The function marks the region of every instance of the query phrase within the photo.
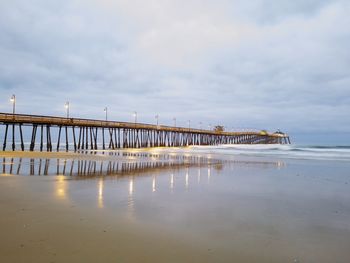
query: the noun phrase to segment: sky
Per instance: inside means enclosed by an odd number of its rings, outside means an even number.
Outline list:
[[[81,0],[59,1],[52,0],[10,1],[0,0],[0,112],[12,112],[10,96],[16,94],[16,113],[65,116],[64,102],[69,101],[71,117],[103,119],[106,106],[110,120],[133,121],[132,112],[137,111],[139,122],[154,123],[158,113],[160,124],[171,125],[175,117],[179,126],[187,126],[190,119],[192,127],[222,124],[228,129],[264,129],[273,131],[277,129],[293,134],[322,134],[326,136],[333,134],[350,134],[350,1],[344,0],[217,0],[213,1],[203,0]]]

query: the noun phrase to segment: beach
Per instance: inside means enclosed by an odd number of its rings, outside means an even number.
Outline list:
[[[199,147],[199,149],[167,149],[163,148],[115,151],[111,152],[55,153],[1,152],[0,201],[1,216],[0,261],[5,262],[251,262],[350,262],[350,191],[349,162],[332,159],[288,158],[282,155],[268,156],[221,154],[211,148]]]
[[[0,2],[0,263],[292,263],[350,263],[350,121],[350,0],[268,1],[227,0],[209,1],[190,0],[114,1],[61,1],[53,0],[17,1]]]

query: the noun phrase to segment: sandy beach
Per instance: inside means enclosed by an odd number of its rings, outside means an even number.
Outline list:
[[[3,172],[0,178],[0,203],[1,215],[0,262],[345,262],[349,262],[350,226],[350,180],[347,172],[350,165],[346,162],[256,158],[237,156],[226,157],[203,153],[190,155],[174,151],[154,149],[155,150],[124,151],[119,154],[97,154],[5,152],[1,153]],[[50,159],[45,175],[43,166],[39,172],[40,162],[44,167],[45,159]],[[77,166],[79,161],[86,166],[85,172]],[[124,170],[120,167],[109,163],[124,163]]]

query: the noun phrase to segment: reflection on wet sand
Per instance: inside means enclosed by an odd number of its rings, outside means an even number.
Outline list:
[[[173,190],[174,186],[174,176],[173,172],[170,176],[170,189]]]
[[[185,182],[186,190],[188,188],[189,182],[188,183],[189,177],[189,172],[187,167],[186,172],[185,178]]]
[[[100,178],[100,179],[98,183],[98,204],[99,208],[103,208],[104,207],[103,200],[103,195],[104,183],[103,178]]]
[[[216,170],[222,169],[224,163],[229,165],[240,166],[257,166],[266,168],[271,167],[283,168],[285,166],[284,162],[279,161],[273,162],[239,161],[235,160],[218,160],[202,156],[175,155],[171,154],[167,155],[153,154],[144,155],[139,153],[135,154],[130,153],[128,154],[119,154],[123,157],[110,160],[99,159],[95,160],[87,159],[42,158],[2,157],[2,175],[55,175],[78,176],[99,176],[127,174],[135,172],[139,174],[145,172],[157,169],[166,169],[178,167],[189,167],[199,165],[208,165],[208,183],[210,180],[210,167],[214,165]],[[188,175],[185,176],[186,186],[188,183]],[[199,182],[201,179],[201,175],[199,170],[198,177]]]
[[[134,191],[134,179],[132,176],[129,180],[129,189],[127,203],[127,214],[129,219],[133,220],[134,218],[134,214],[135,210],[134,203],[135,202],[133,197]]]
[[[67,181],[63,178],[65,177],[59,176],[57,181],[55,185],[56,187],[56,197],[58,197],[60,199],[66,199],[67,197],[67,186],[68,188]]]
[[[206,170],[206,183],[209,184],[211,176],[211,169],[215,169],[218,175],[224,164],[225,165],[234,167],[241,164],[246,165],[246,161],[242,162],[235,160],[217,160],[211,157],[167,154],[118,153],[107,154],[113,156],[117,155],[116,159],[83,159],[43,158],[3,157],[2,162],[2,175],[18,175],[43,176],[54,175],[58,176],[54,194],[58,199],[67,200],[68,196],[68,184],[64,177],[70,176],[76,179],[83,179],[96,177],[100,177],[97,183],[97,206],[104,209],[104,176],[111,176],[128,178],[128,196],[127,200],[128,214],[131,220],[133,218],[135,201],[133,197],[135,190],[135,176],[149,176],[151,179],[150,191],[155,194],[158,189],[157,176],[162,179],[165,171],[171,171],[168,185],[171,193],[173,193],[176,182],[178,187],[183,186],[186,191],[189,190],[192,175],[197,178],[197,183],[201,184],[202,169]],[[284,166],[282,162],[251,162],[250,165],[280,168]],[[198,172],[191,174],[189,169],[195,169],[198,168]],[[174,173],[181,177],[176,179]]]
[[[182,155],[148,154],[149,155],[128,153],[118,155],[127,158],[117,158],[113,160],[70,159],[50,158],[19,158],[13,157],[7,158],[3,157],[2,161],[2,175],[21,175],[40,176],[57,175],[58,179],[55,185],[55,196],[62,200],[67,199],[68,193],[67,194],[68,182],[64,179],[68,176],[77,179],[84,179],[88,178],[99,177],[97,184],[97,204],[99,208],[104,208],[104,176],[111,176],[128,178],[128,213],[132,217],[134,209],[135,176],[147,176],[151,177],[150,190],[154,194],[158,189],[157,177],[164,181],[164,176],[166,171],[170,171],[170,176],[167,184],[172,194],[176,186],[183,187],[187,191],[192,183],[196,180],[198,185],[202,181],[208,184],[210,183],[211,175],[211,169],[215,169],[217,176],[225,165],[232,168],[241,165],[247,165],[247,161],[242,162],[235,160],[217,160],[211,157]],[[280,162],[251,162],[250,165],[256,165],[266,167],[282,168],[284,164]],[[202,176],[207,180],[203,181]],[[193,175],[193,168],[195,171]]]
[[[156,190],[156,177],[154,174],[152,177],[152,192],[155,192]]]
[[[23,158],[3,158],[2,167],[2,175],[8,175],[16,174],[19,175],[57,175],[80,176],[99,176],[125,174],[136,172],[143,172],[155,169],[166,169],[172,167],[176,167],[209,164],[215,164],[222,161],[216,160],[208,160],[202,157],[186,157],[184,156],[171,159],[155,159],[152,156],[152,160],[143,158],[139,159],[127,160],[120,159],[112,160],[102,160],[62,159],[55,159],[57,160],[46,158],[47,159]]]
[[[208,184],[210,181],[211,171],[209,166],[208,168],[208,173],[207,174]]]

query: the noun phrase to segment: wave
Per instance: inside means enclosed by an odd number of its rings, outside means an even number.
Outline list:
[[[309,145],[220,145],[216,146],[197,146],[191,147],[194,151],[201,152],[206,152],[220,154],[244,155],[257,156],[271,156],[287,158],[306,159],[331,160],[339,160],[350,161],[350,146],[331,146]]]

